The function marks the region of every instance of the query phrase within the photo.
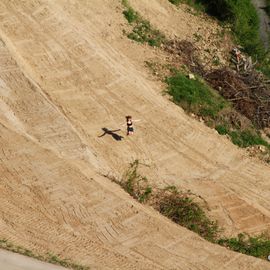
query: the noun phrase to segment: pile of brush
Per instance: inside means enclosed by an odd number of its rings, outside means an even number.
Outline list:
[[[268,85],[269,81],[265,81],[261,73],[254,70],[247,73],[239,73],[231,69],[227,68],[223,68],[204,74],[204,77],[209,84],[215,89],[225,98],[230,101],[234,104],[235,109],[244,115],[248,118],[259,128],[264,128],[270,126],[270,90]]]

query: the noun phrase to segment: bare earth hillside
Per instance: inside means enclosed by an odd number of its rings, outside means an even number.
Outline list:
[[[228,140],[187,115],[179,108],[162,95],[163,86],[151,78],[143,62],[152,57],[164,57],[157,51],[130,41],[123,35],[122,30],[127,26],[122,14],[121,0],[1,0],[0,5],[0,211],[0,236],[39,253],[52,252],[97,269],[270,269],[270,263],[233,252],[209,243],[190,231],[174,224],[151,209],[136,202],[118,186],[102,176],[106,174],[121,175],[135,158],[148,165],[144,172],[151,182],[158,186],[172,184],[200,195],[208,202],[211,216],[219,220],[227,235],[234,235],[239,232],[258,233],[270,228],[270,167],[255,159],[249,158],[246,152],[236,147]],[[166,0],[130,0],[130,4],[157,27],[169,35],[175,35],[183,39],[191,39],[200,24],[202,33],[216,30],[218,26],[214,22],[194,16],[182,9],[177,9]],[[126,138],[124,124],[127,113],[140,120],[136,125],[135,136]],[[110,129],[123,128],[119,134],[125,137],[122,141],[116,141],[109,135],[99,138],[103,127]],[[202,42],[207,43],[207,34]]]

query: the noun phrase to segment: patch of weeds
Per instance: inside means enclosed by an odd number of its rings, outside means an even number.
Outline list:
[[[121,186],[124,190],[134,198],[140,202],[142,203],[147,202],[151,195],[152,191],[152,187],[148,185],[148,182],[146,177],[141,176],[138,172],[139,161],[135,159],[135,161],[131,163],[128,169],[123,176],[122,179],[118,180],[114,178],[109,178],[114,182],[115,182]]]
[[[228,134],[229,130],[228,130],[227,126],[221,125],[217,125],[215,128],[218,132],[220,135],[224,135]]]
[[[165,36],[158,30],[154,28],[153,27],[150,23],[150,22],[142,18],[142,16],[131,7],[129,5],[127,1],[123,1],[125,2],[122,2],[125,9],[123,13],[125,17],[129,23],[133,28],[131,33],[127,34],[127,37],[138,42],[143,43],[148,43],[148,45],[156,47],[160,47],[161,44],[165,42]]]
[[[262,235],[257,236],[253,237],[243,233],[236,236],[238,237],[232,238],[223,238],[218,240],[218,244],[219,244],[237,252],[239,252],[248,255],[261,258],[263,259],[267,259],[267,257],[270,253],[270,238],[267,236],[262,234]]]
[[[136,21],[137,21],[139,16],[137,12],[132,9],[133,8],[128,7],[127,9],[123,11],[123,13],[125,17],[130,24]]]
[[[15,245],[7,240],[5,239],[0,239],[0,248],[13,252],[26,256],[34,258],[38,260],[58,265],[69,268],[75,270],[87,270],[91,269],[87,266],[80,265],[73,262],[67,259],[63,259],[51,253],[47,253],[46,255],[39,255],[34,253],[30,250],[20,246]]]
[[[246,147],[254,145],[263,145],[267,147],[270,147],[270,145],[257,134],[253,134],[252,132],[248,130],[243,130],[245,131],[235,131],[229,132],[229,136],[230,136],[234,144],[235,144],[241,147]]]
[[[255,145],[261,145],[266,146],[269,150],[270,148],[270,144],[265,141],[259,134],[254,131],[248,130],[249,129],[243,130],[238,129],[234,130],[230,130],[227,126],[221,125],[217,125],[216,128],[219,134],[224,135],[228,134],[234,144],[239,146],[240,147],[244,148]]]
[[[165,192],[159,193],[159,199],[156,208],[159,212],[170,219],[174,222],[189,229],[190,230],[198,234],[204,238],[209,241],[214,242],[219,232],[219,229],[216,221],[211,221],[207,216],[205,212],[198,202],[196,202],[193,194],[179,192],[175,187],[173,188],[170,187],[170,189],[166,188]]]
[[[173,101],[178,104],[182,106],[186,110],[196,114],[200,116],[206,117],[215,118],[222,109],[226,107],[226,101],[222,97],[218,95],[209,87],[201,80],[192,80],[188,78],[182,73],[179,72],[174,75],[166,79],[168,93],[173,97]]]

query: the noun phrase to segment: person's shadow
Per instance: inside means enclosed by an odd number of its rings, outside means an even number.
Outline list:
[[[124,137],[115,133],[116,132],[120,131],[121,129],[114,130],[110,130],[106,128],[102,128],[102,130],[105,132],[101,135],[97,137],[102,137],[106,135],[107,134],[112,136],[114,140],[115,139],[117,141],[121,141]]]

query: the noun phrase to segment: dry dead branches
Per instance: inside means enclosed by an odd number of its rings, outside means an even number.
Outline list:
[[[252,121],[257,127],[261,128],[270,127],[270,91],[267,85],[267,81],[265,82],[261,74],[255,71],[250,72],[242,74],[236,72],[230,69],[223,68],[211,72],[207,74],[205,74],[205,78],[208,82],[214,89],[218,90],[221,95],[233,103],[235,108],[244,115]]]

